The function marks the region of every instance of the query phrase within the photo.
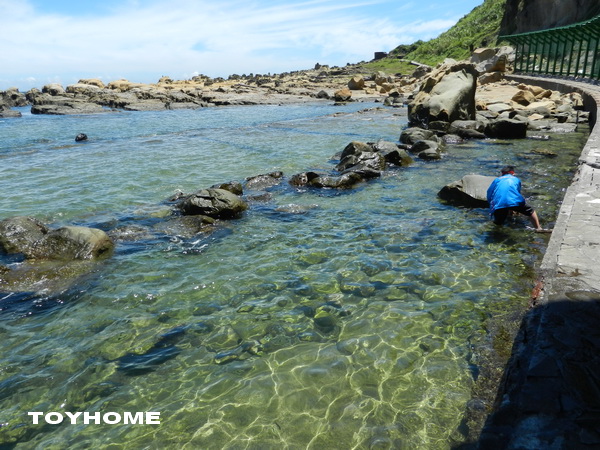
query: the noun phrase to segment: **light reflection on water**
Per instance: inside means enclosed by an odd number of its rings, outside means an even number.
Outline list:
[[[4,141],[0,145],[0,218],[27,214],[58,223],[79,223],[110,229],[123,224],[147,227],[152,238],[119,242],[116,254],[74,288],[48,301],[47,309],[28,306],[31,298],[5,310],[0,328],[4,347],[0,375],[0,443],[20,442],[16,448],[102,448],[112,443],[113,448],[448,448],[464,439],[459,430],[474,380],[472,348],[487,344],[490,320],[524,308],[530,290],[532,269],[541,257],[547,237],[525,231],[525,220],[499,230],[489,223],[486,210],[457,208],[437,200],[440,187],[469,173],[494,175],[504,163],[516,164],[526,190],[546,226],[551,226],[563,188],[567,186],[586,133],[509,143],[484,141],[449,147],[443,160],[388,171],[383,177],[348,192],[296,191],[284,183],[272,190],[270,199],[253,201],[244,218],[225,224],[211,236],[164,235],[153,231],[162,224],[163,200],[178,190],[186,192],[279,169],[288,176],[307,169],[332,168],[330,157],[351,141],[397,140],[406,121],[401,110],[388,109],[337,116],[332,106],[250,107],[79,117],[28,117],[0,124]],[[90,425],[33,426],[26,411],[161,411],[161,426]],[[159,363],[130,373],[123,363],[127,354],[158,354]],[[70,145],[78,132],[86,132],[92,139],[83,145]],[[540,149],[557,152],[554,159],[533,152]],[[349,105],[344,112],[355,112],[365,106]]]

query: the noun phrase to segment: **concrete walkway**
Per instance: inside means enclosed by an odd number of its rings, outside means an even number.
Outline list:
[[[579,159],[579,166],[573,182],[567,191],[541,267],[540,280],[535,291],[535,305],[524,318],[498,394],[498,405],[487,421],[478,444],[479,449],[600,449],[600,124],[596,120],[600,111],[600,86],[573,81],[521,76],[510,76],[513,80],[564,92],[576,91],[582,94],[592,121],[595,125]]]

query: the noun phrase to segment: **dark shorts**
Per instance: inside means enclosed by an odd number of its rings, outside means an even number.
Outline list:
[[[526,216],[530,216],[534,213],[534,209],[530,206],[526,204],[515,206],[512,207],[498,209],[493,213],[494,223],[498,225],[502,225],[506,220],[508,216],[510,211],[513,211],[522,214]]]

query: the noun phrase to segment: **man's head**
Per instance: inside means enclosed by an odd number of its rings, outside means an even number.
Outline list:
[[[514,170],[515,170],[514,166],[509,166],[511,165],[507,166],[506,166],[501,169],[501,174],[504,175],[509,174],[514,175]]]

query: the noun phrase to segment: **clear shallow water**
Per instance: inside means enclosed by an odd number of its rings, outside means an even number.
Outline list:
[[[531,289],[531,270],[540,259],[548,236],[526,232],[523,220],[498,231],[489,223],[486,210],[457,208],[438,201],[438,189],[468,173],[495,175],[502,164],[517,164],[526,191],[545,225],[550,227],[586,136],[586,132],[511,142],[484,141],[449,147],[444,159],[386,172],[384,177],[347,192],[296,191],[283,182],[267,201],[254,201],[242,219],[225,224],[210,236],[187,236],[164,224],[165,199],[178,190],[189,192],[219,183],[280,169],[288,176],[310,169],[331,168],[330,157],[352,141],[396,140],[406,122],[401,110],[387,109],[359,112],[365,104],[342,107],[322,106],[240,107],[75,117],[27,117],[0,122],[0,218],[29,214],[54,224],[82,224],[110,230],[125,224],[146,229],[148,236],[135,241],[119,241],[115,254],[74,287],[50,298],[32,296],[3,307],[0,331],[4,348],[0,368],[0,443],[17,442],[17,448],[408,448],[446,449],[463,438],[459,430],[478,369],[473,366],[472,347],[486,343],[490,321],[524,307]],[[160,411],[161,425],[87,425],[33,426],[27,411]],[[123,361],[142,362],[128,354],[158,354],[159,363],[128,371]],[[84,131],[91,141],[75,145],[74,136]],[[557,152],[555,159],[538,154],[539,149]]]

